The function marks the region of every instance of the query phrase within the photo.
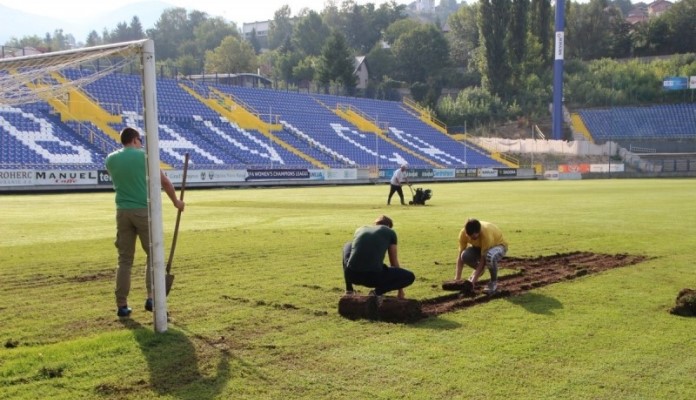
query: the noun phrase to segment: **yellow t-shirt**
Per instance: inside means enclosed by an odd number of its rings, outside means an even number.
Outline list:
[[[481,231],[477,240],[473,240],[467,235],[465,229],[461,229],[459,236],[459,251],[460,253],[466,249],[467,245],[481,248],[481,254],[485,254],[490,248],[498,245],[502,245],[507,249],[508,245],[504,238],[501,230],[495,225],[491,223],[483,221],[480,221],[481,225]]]

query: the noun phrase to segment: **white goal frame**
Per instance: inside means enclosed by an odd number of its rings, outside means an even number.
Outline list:
[[[5,105],[11,106],[58,96],[71,89],[78,88],[94,81],[105,74],[95,74],[90,78],[81,79],[45,86],[43,90],[30,89],[28,85],[49,76],[53,72],[102,57],[126,53],[140,60],[142,89],[145,147],[147,157],[148,203],[150,238],[150,258],[152,263],[154,308],[153,318],[156,332],[166,332],[168,328],[166,287],[165,278],[166,273],[164,251],[158,125],[158,111],[156,89],[156,75],[154,42],[149,39],[21,57],[0,59],[0,72],[5,71],[0,77],[0,106]],[[119,69],[122,65],[113,65],[112,70]]]

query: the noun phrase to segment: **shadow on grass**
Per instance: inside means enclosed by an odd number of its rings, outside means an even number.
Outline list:
[[[451,330],[459,328],[462,326],[460,323],[438,316],[436,317],[429,317],[419,321],[411,326],[422,329],[441,330]]]
[[[134,337],[138,343],[147,361],[150,374],[149,384],[150,388],[160,395],[172,396],[176,398],[190,400],[213,399],[218,397],[227,384],[230,378],[230,355],[228,350],[216,348],[209,343],[203,342],[197,344],[191,341],[184,332],[172,328],[163,333],[156,333],[149,327],[145,327],[135,321],[128,319],[123,319],[122,324],[133,331]],[[219,358],[214,374],[204,374],[201,370],[203,364],[214,364],[214,358]],[[206,356],[209,360],[203,360]]]
[[[506,300],[514,304],[522,307],[526,310],[534,314],[553,315],[553,310],[559,309],[563,309],[563,304],[555,298],[544,295],[543,294],[530,292],[520,296],[507,297]]]

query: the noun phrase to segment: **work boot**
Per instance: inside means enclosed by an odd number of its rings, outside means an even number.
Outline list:
[[[145,303],[144,306],[145,310],[151,312],[153,311],[153,302],[152,298],[147,298]]]
[[[490,281],[487,286],[488,287],[484,288],[484,293],[485,293],[490,296],[494,295],[497,291],[497,281]]]
[[[118,307],[117,312],[117,316],[120,317],[127,317],[131,314],[132,310],[133,309],[129,308],[126,304],[126,306]]]

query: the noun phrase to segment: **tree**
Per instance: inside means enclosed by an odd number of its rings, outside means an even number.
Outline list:
[[[197,25],[193,29],[193,37],[198,48],[198,54],[203,54],[205,51],[214,49],[220,45],[223,39],[233,36],[241,40],[236,24],[225,21],[222,17],[205,18]]]
[[[610,2],[610,6],[611,5],[617,8],[621,11],[621,15],[625,17],[633,8],[634,7],[630,0],[614,0]]]
[[[169,59],[175,59],[178,55],[178,50],[179,44],[193,37],[193,29],[189,23],[187,11],[183,8],[169,8],[163,12],[153,28],[148,30],[148,36],[154,41],[157,58],[162,60]]]
[[[681,0],[673,5],[666,13],[661,16],[670,27],[670,31],[673,35],[672,40],[672,47],[676,53],[681,53],[696,52],[696,0]]]
[[[341,82],[347,91],[352,92],[356,86],[356,79],[354,73],[354,58],[349,49],[344,36],[336,30],[334,30],[324,45],[319,62],[318,72],[318,80],[326,86],[333,81]]]
[[[347,0],[342,3],[339,29],[346,38],[347,44],[361,54],[368,52],[380,39],[382,32],[395,21],[405,18],[405,5],[398,5],[393,1],[383,4],[376,10],[374,2],[363,5],[359,5],[353,0]]]
[[[261,51],[262,46],[257,35],[256,29],[252,27],[252,30],[250,34],[249,41],[252,46],[253,47],[256,54],[258,55]]]
[[[551,29],[551,9],[550,0],[531,0],[529,25],[532,35],[541,47],[541,52],[542,60],[546,62],[550,62],[552,41]],[[570,9],[572,1],[568,1],[566,11]]]
[[[632,25],[624,19],[619,9],[611,6],[607,11],[609,15],[610,29],[611,35],[609,39],[608,48],[609,56],[613,58],[625,58],[631,56],[632,51],[632,47],[631,35]]]
[[[377,44],[368,54],[366,58],[370,73],[370,79],[376,81],[380,81],[393,74],[396,63],[392,50],[387,48],[383,48]]]
[[[114,43],[137,40],[141,39],[145,37],[145,33],[143,31],[141,22],[137,16],[133,16],[130,25],[125,22],[126,21],[118,23],[115,29],[109,33],[108,38],[108,43]]]
[[[480,0],[480,17],[479,22],[480,34],[485,56],[483,60],[484,65],[479,68],[482,72],[484,88],[488,89],[491,93],[504,99],[508,93],[508,82],[511,70],[510,66],[508,53],[505,44],[509,19],[509,14],[510,0]]]
[[[512,0],[510,21],[508,30],[507,43],[507,47],[513,75],[519,76],[521,72],[520,69],[525,57],[528,26],[527,20],[529,5],[529,0]]]
[[[179,57],[176,61],[176,66],[177,70],[180,75],[191,75],[200,72],[201,68],[200,62],[190,54],[186,54]]]
[[[92,30],[88,35],[86,41],[86,46],[90,47],[99,45],[103,44],[102,40],[98,33],[94,30]]]
[[[448,44],[441,31],[433,24],[419,26],[419,27],[400,36],[392,48],[396,62],[398,72],[400,77],[410,83],[417,82],[426,82],[428,77],[436,75],[447,65],[449,58],[449,51]]]
[[[474,50],[480,46],[479,35],[479,30],[477,21],[478,17],[478,5],[475,3],[471,4],[464,4],[453,14],[449,18],[448,23],[450,27],[450,32],[447,37],[450,43],[450,56],[453,62],[457,65],[462,66],[468,69],[472,69],[473,63]]]
[[[330,34],[330,30],[328,26],[324,24],[319,14],[314,11],[309,11],[295,26],[293,30],[292,39],[293,44],[296,49],[309,56],[318,56],[321,52],[324,43]]]
[[[255,72],[258,67],[258,63],[255,52],[248,42],[239,40],[236,36],[227,36],[215,50],[207,51],[205,55],[205,69],[207,73],[232,73]]]
[[[274,17],[269,26],[269,49],[275,49],[282,45],[284,41],[292,35],[292,25],[290,17],[291,15],[291,10],[288,5],[284,5],[274,13]]]
[[[131,40],[137,40],[142,39],[146,37],[142,24],[137,16],[133,16],[129,28],[129,33]]]
[[[316,72],[316,65],[318,61],[316,57],[309,56],[302,60],[293,68],[292,73],[295,81],[299,83],[301,87],[308,87],[310,82],[314,79]]]
[[[565,42],[567,53],[570,57],[576,57],[587,60],[610,56],[612,35],[610,17],[606,0],[591,0],[586,4],[580,4],[574,5],[568,16],[567,23],[567,36]]]
[[[404,34],[412,31],[419,27],[420,23],[412,19],[402,19],[392,23],[392,24],[388,26],[384,33],[382,37],[386,42],[392,45],[398,40],[400,36]]]

